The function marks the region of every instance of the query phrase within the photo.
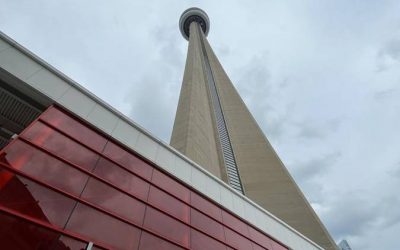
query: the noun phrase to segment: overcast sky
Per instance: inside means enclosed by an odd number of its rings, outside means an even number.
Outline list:
[[[188,7],[195,6],[203,8],[210,17],[211,27],[208,39],[232,81],[281,158],[336,241],[346,238],[354,249],[399,249],[400,221],[400,1],[350,1],[200,1],[108,1],[0,0],[0,30],[57,68],[163,140],[169,142],[182,79],[188,43],[182,38],[178,28],[179,15]]]

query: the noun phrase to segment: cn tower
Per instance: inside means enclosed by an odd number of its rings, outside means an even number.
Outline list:
[[[170,145],[227,183],[238,192],[243,194],[318,244],[325,249],[337,249],[336,245],[328,232],[280,159],[248,109],[230,80],[212,49],[207,39],[210,28],[210,19],[204,11],[198,8],[189,8],[182,13],[179,22],[180,33],[189,42],[186,63],[179,100]]]

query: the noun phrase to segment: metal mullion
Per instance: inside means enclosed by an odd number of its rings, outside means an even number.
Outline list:
[[[131,170],[125,167],[121,164],[117,162],[105,155],[81,143],[72,137],[59,130],[52,126],[50,127],[54,129],[58,132],[69,138],[95,153],[111,162],[115,165],[124,170],[143,180],[148,183],[152,183],[150,181],[139,175],[135,173]],[[23,135],[18,137],[20,138],[20,139],[40,149],[48,154],[49,154],[70,165],[77,165],[73,163],[62,157],[57,155],[51,151],[48,150],[38,145],[31,141]]]
[[[147,229],[128,220],[114,213],[82,199],[81,198],[67,192],[56,187],[54,187],[23,172],[19,170],[13,168],[1,162],[0,161],[0,165],[8,170],[17,174],[54,191],[86,205],[106,214],[116,219],[147,231]],[[102,179],[102,178],[92,174],[90,172],[86,172],[89,176],[99,180],[121,192],[155,209],[165,215],[171,218],[175,219],[184,224],[188,226],[204,233],[201,229],[195,228],[188,223],[184,221],[169,214],[157,206],[144,200],[142,200],[127,192],[115,186],[107,181]],[[190,203],[182,202],[185,204],[208,217],[214,220],[214,218],[195,207],[193,207]],[[165,190],[160,187],[152,185],[166,192],[167,194],[172,195],[172,194]],[[212,235],[208,235],[217,240],[219,240]],[[222,223],[220,221],[216,220],[218,223]],[[185,247],[180,245],[179,245],[181,247]]]
[[[1,167],[5,168],[9,171],[28,179],[38,184],[67,197],[101,212],[110,216],[120,221],[135,227],[144,230],[159,237],[161,236],[156,234],[151,230],[133,222],[121,216],[116,214],[113,212],[98,206],[75,195],[67,192],[56,187],[52,186],[21,171],[13,168],[1,162],[0,163]],[[190,224],[165,212],[165,211],[155,205],[143,200],[138,200],[141,202],[172,218],[177,220],[182,223],[190,227]],[[178,243],[166,238],[160,237],[180,247],[187,249],[186,247],[181,245]]]
[[[114,213],[89,202],[81,199],[81,198],[67,192],[56,187],[54,187],[25,173],[19,170],[13,168],[4,163],[0,162],[0,165],[9,171],[21,176],[52,190],[65,196],[81,203],[110,216],[118,220],[150,233],[167,241],[174,244],[184,248],[189,249],[169,239],[156,234],[156,233],[151,230],[144,227],[128,220]],[[147,205],[155,209],[163,214],[180,222],[192,228],[208,235],[214,239],[223,243],[228,244],[221,241],[214,236],[210,235],[206,232],[194,227],[190,224],[165,212],[165,211],[151,203],[149,203],[146,201],[138,199],[138,200]],[[211,219],[227,227],[246,238],[253,242],[258,244],[249,238],[232,228],[226,225],[222,222],[217,220],[204,212],[193,206],[189,204],[186,204],[192,208]],[[116,188],[119,191],[128,195],[132,197],[133,196],[120,189]],[[232,216],[236,217],[240,219],[236,214]],[[245,224],[249,224],[248,222],[244,222]],[[32,217],[26,216],[28,218]],[[221,209],[225,211],[225,209]]]
[[[79,144],[101,156],[110,161],[119,167],[125,170],[143,180],[151,185],[155,186],[159,188],[180,201],[197,211],[211,219],[221,224],[221,222],[195,207],[194,207],[189,203],[183,200],[159,186],[153,184],[146,179],[127,169],[117,162],[90,147],[89,147],[73,137],[48,123],[41,118],[43,115],[53,108],[60,110],[65,113],[70,118],[81,123],[86,121],[79,118],[72,117],[72,115],[67,112],[67,110],[60,108],[56,105],[52,105],[41,113],[41,115],[32,122],[19,134],[17,138],[21,138],[21,140],[28,143],[36,148],[38,148],[42,151],[51,156],[68,164],[69,165],[90,176],[105,183],[106,184],[125,194],[146,204],[146,202],[139,199],[133,195],[132,195],[97,176],[92,174],[93,173],[88,172],[76,165],[71,163],[65,159],[56,155],[53,153],[44,149],[29,141],[24,138],[20,137],[22,135],[39,120],[48,126],[52,128],[58,132],[71,139]],[[79,235],[77,236],[67,231],[62,231],[45,224],[40,221],[33,218],[28,217],[24,218],[25,216],[21,214],[16,215],[17,212],[11,210],[6,212],[7,208],[3,208],[0,204],[0,210],[5,213],[8,213],[16,217],[21,217],[25,220],[29,222],[49,229],[55,231],[84,242],[88,242],[89,240],[80,237]],[[110,140],[116,143],[129,153],[136,156],[136,154],[131,152],[131,149],[124,149],[125,146],[121,146],[119,142],[108,136],[104,136],[94,128],[85,124],[81,124],[84,126],[95,131],[101,136],[107,140]],[[175,245],[177,244],[168,239],[154,233],[150,230],[142,229],[157,237],[162,238],[171,243]],[[221,208],[220,204],[214,201],[207,197],[202,197],[207,200],[208,200],[213,204]],[[196,228],[194,229],[212,237],[218,241],[220,240],[215,238],[211,235]],[[17,140],[15,139],[10,142],[3,150],[7,148],[13,144]],[[181,181],[177,181],[175,176],[166,175],[181,184]],[[230,214],[235,217],[242,221],[244,220],[235,214]],[[255,231],[256,230],[265,235],[265,232],[262,231],[255,227]],[[148,162],[139,155],[138,158],[146,162]],[[160,211],[170,217],[173,217],[163,211]],[[258,243],[249,238],[248,239],[258,245]],[[17,174],[24,176],[23,171]],[[224,225],[227,227],[236,232],[233,228],[228,227],[230,226]],[[105,248],[98,244],[97,244],[95,245],[101,248]],[[159,169],[158,166],[151,166],[157,169]],[[148,204],[158,210],[158,208],[153,206],[154,205]],[[231,213],[225,209],[227,208],[222,208],[226,212]],[[162,168],[161,169],[162,172],[166,172]],[[190,186],[188,190],[193,190]],[[246,221],[245,224],[252,225],[247,222]],[[247,238],[239,232],[238,233],[244,237]],[[267,235],[266,236],[272,239],[273,238]],[[116,218],[118,218],[114,216],[108,215]],[[93,207],[97,210],[97,207]],[[50,185],[49,188],[52,189]],[[225,242],[220,241],[225,244]],[[27,177],[25,178],[32,179]],[[13,168],[10,169],[14,170]],[[192,226],[189,227],[193,228]]]
[[[54,225],[46,223],[40,220],[23,214],[17,211],[7,208],[0,204],[0,213],[8,214],[9,215],[25,221],[30,224],[33,224],[40,227],[45,228],[51,231],[67,236],[82,242],[86,243],[91,241],[92,240],[84,238],[79,234],[77,234],[71,231],[59,228],[54,226]],[[95,245],[103,249],[111,249],[111,247],[106,244],[101,243],[100,245],[97,241],[95,241]]]
[[[80,145],[84,146],[86,148],[102,157],[111,162],[115,165],[119,167],[133,175],[150,184],[151,184],[151,180],[147,180],[147,179],[141,176],[112,159],[108,156],[84,144],[75,138],[61,130],[39,117],[39,121],[44,123],[46,125],[55,130],[61,134],[72,140]],[[47,153],[52,155],[57,158],[71,165],[77,165],[75,164],[70,162],[62,157],[55,154],[50,151],[39,146],[32,142],[28,139],[24,137],[22,137],[23,140],[41,149]],[[156,168],[161,169],[160,167],[149,164],[152,168]],[[124,149],[127,153],[132,154],[135,156],[137,155],[128,151],[123,148],[122,149],[123,151]],[[103,136],[106,140],[111,141],[107,138]],[[147,162],[139,157],[138,157],[141,160]],[[180,201],[181,199],[177,197]],[[175,195],[172,196],[176,197]]]
[[[12,139],[5,147],[0,150],[0,153],[4,152],[4,150],[12,145],[18,138],[28,130],[38,121],[40,117],[48,112],[54,106],[50,106],[45,110],[34,120],[18,134],[16,138]]]
[[[17,175],[19,175],[32,181],[42,186],[76,201],[90,207],[94,209],[110,216],[124,223],[126,223],[163,239],[178,246],[186,249],[190,249],[172,240],[158,234],[150,229],[144,227],[121,216],[116,214],[113,212],[98,206],[79,197],[73,194],[67,192],[56,187],[50,185],[27,174],[19,170],[13,168],[1,162],[0,161],[0,166]],[[147,205],[160,212],[168,217],[172,218],[189,227],[206,234],[212,237],[212,238],[225,244],[225,243],[219,240],[212,235],[210,235],[206,232],[196,227],[194,227],[189,223],[168,213],[161,208],[156,205],[144,200],[138,200]],[[201,211],[189,205],[188,206],[213,219],[213,218]],[[35,218],[29,216],[25,216],[28,218],[35,219]]]
[[[111,159],[107,156],[87,146],[76,139],[41,119],[41,116],[48,112],[52,107],[63,112],[72,119],[81,123],[86,122],[79,118],[71,117],[72,115],[68,113],[68,111],[55,105],[53,105],[48,108],[26,128],[20,133],[19,138],[33,146],[58,159],[99,180],[125,194],[146,204],[147,204],[166,215],[175,219],[176,218],[162,211],[153,205],[141,200],[133,195],[117,187],[103,179],[72,163],[65,159],[54,154],[22,137],[20,136],[27,130],[34,125],[35,121],[39,120],[62,134],[83,146],[96,153],[123,169],[143,180],[151,185],[155,186],[197,211],[211,219],[223,225],[239,234],[258,245],[261,245],[244,235],[214,218],[197,208],[192,206],[190,202],[185,201],[166,190],[152,183],[146,179],[134,173],[117,162]],[[186,187],[210,202],[224,211],[229,213],[236,218],[251,226],[260,233],[284,246],[286,245],[283,244],[248,222],[244,222],[242,218],[237,215],[232,213],[220,204],[207,197],[204,197],[191,187],[184,183],[182,184]],[[194,229],[203,233],[224,244],[228,244],[211,235],[196,228]],[[119,142],[110,137],[104,136],[102,137],[108,140],[115,142],[124,150],[125,146],[121,146]],[[154,233],[147,229],[142,229],[152,234],[163,239],[176,245],[177,244]],[[97,132],[96,129],[84,124],[82,125],[99,133],[99,136],[102,136],[101,132]],[[179,183],[182,182],[177,180],[175,176],[171,176],[167,173],[165,174]],[[163,172],[165,172],[161,167],[150,165],[154,168],[159,169]],[[125,151],[136,156],[136,153],[131,153],[130,149]],[[16,140],[12,140],[7,146],[11,145]],[[148,162],[140,156],[137,157],[146,162]],[[183,223],[192,228],[194,228],[189,224]]]
[[[28,144],[50,156],[55,158],[80,171],[116,189],[122,192],[135,199],[140,200],[140,198],[114,185],[114,184],[91,172],[74,163],[73,163],[66,159],[62,157],[55,154],[55,153],[48,150],[38,145],[23,137],[19,137],[20,140]],[[139,178],[147,183],[160,189],[182,202],[190,206],[190,203],[189,203],[181,198],[170,192],[162,187],[157,185],[146,179],[128,170],[124,167],[120,165],[116,165],[119,167],[123,169],[128,171],[131,174]],[[167,174],[168,177],[170,178],[174,181],[177,181],[176,180]],[[108,156],[103,158],[109,160]],[[184,186],[190,190],[190,186],[189,189],[186,185],[182,185]],[[157,168],[152,166],[151,166],[153,168]]]
[[[40,150],[44,152],[50,156],[55,158],[82,172],[90,177],[92,177],[105,184],[137,200],[140,200],[140,198],[120,188],[107,180],[104,179],[81,167],[80,166],[70,162],[62,157],[58,156],[51,152],[29,141],[25,141],[27,140],[23,138],[19,138],[24,140],[21,140],[31,145]],[[153,185],[150,181],[146,181],[148,184]],[[1,166],[5,164],[0,162]]]
[[[43,123],[47,126],[58,132],[63,135],[77,143],[82,146],[97,154],[102,155],[102,152],[98,151],[99,150],[94,149],[87,145],[83,143],[69,134],[61,130],[55,126],[48,122],[46,121],[42,119],[44,118],[39,117],[39,121]],[[108,142],[108,139],[101,135],[98,135],[101,137],[107,140]],[[82,125],[85,127],[87,127],[88,126]],[[73,119],[72,117],[71,119]]]
[[[94,131],[104,138],[116,144],[128,153],[133,155],[137,157],[142,161],[146,162],[151,167],[160,171],[165,174],[173,180],[184,186],[190,190],[194,190],[184,182],[180,180],[175,176],[170,174],[166,170],[151,162],[139,155],[131,149],[127,148],[118,141],[111,137],[107,136],[108,135],[103,136],[101,131],[97,131],[91,124],[85,125],[86,121],[78,117],[75,117],[62,107],[60,107],[53,105],[54,108],[66,114],[70,118],[82,124],[86,127]],[[167,190],[152,183],[151,180],[148,180],[129,169],[105,155],[83,144],[78,140],[54,126],[45,121],[39,117],[36,119],[39,120],[55,130],[60,133],[92,151],[97,154],[116,165],[120,168],[127,171],[131,174],[139,178],[149,184],[157,187],[179,200],[186,204],[190,205],[191,204],[172,193]],[[32,142],[29,139],[22,137],[19,138],[24,141],[46,153],[82,171],[83,170],[86,174],[86,170],[75,164],[70,162],[62,157],[57,155],[54,153]],[[95,176],[101,180],[103,180],[99,177]],[[91,176],[91,172],[88,172]]]
[[[81,167],[78,165],[71,162],[60,156],[56,155],[56,154],[41,147],[23,137],[20,137],[20,140],[42,151],[48,155],[57,159],[82,172],[87,175],[94,178],[119,191],[135,199],[144,202],[145,204],[149,204],[145,201],[143,201],[138,197],[122,189],[110,182]],[[139,176],[137,177],[139,177],[147,183],[152,186],[154,186],[160,189],[166,193],[170,195],[187,205],[191,207],[197,209],[191,205],[190,202],[188,202],[182,199],[165,189]],[[177,181],[175,180],[172,178],[173,181]],[[132,173],[133,174],[136,176],[136,174]]]

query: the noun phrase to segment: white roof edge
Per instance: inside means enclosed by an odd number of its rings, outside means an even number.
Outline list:
[[[265,214],[309,243],[317,249],[323,249],[323,248],[281,220],[245,196],[241,194],[224,182],[184,155],[165,142],[155,136],[144,128],[133,121],[128,117],[108,104],[85,88],[39,57],[2,32],[0,30],[0,38],[8,43],[13,47],[40,65],[45,69],[49,71],[59,78],[66,82],[71,86],[95,102],[115,115],[120,119],[124,121],[159,144],[172,153],[196,168],[218,183],[218,184],[223,186]],[[113,138],[112,134],[102,130],[107,134]],[[240,217],[248,221],[253,225],[250,221],[242,216],[238,215]],[[123,143],[134,151],[137,150]],[[153,159],[148,159],[158,165]],[[284,241],[281,242],[291,247]],[[264,233],[271,235],[268,231]],[[258,229],[260,227],[255,225]],[[56,100],[52,99],[55,103]],[[209,195],[205,194],[212,199]],[[260,230],[264,231],[261,227]],[[1,54],[4,51],[0,51]],[[238,214],[233,211],[233,213]],[[149,158],[144,156],[145,158]]]

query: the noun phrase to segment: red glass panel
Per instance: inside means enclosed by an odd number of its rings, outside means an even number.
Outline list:
[[[52,107],[43,114],[40,118],[44,120],[58,129],[69,135],[75,139],[101,153],[107,141],[108,140],[92,129],[87,127],[77,120],[69,116],[62,111],[56,108]]]
[[[36,123],[23,133],[23,137],[29,140],[51,152],[61,157],[90,171],[92,170],[95,165],[97,161],[99,156],[95,153],[58,132],[54,130],[40,122],[36,122]]]
[[[124,190],[129,193],[138,197],[143,200],[147,200],[150,184],[135,176],[129,172],[123,169],[109,161],[103,158],[101,158],[98,163],[93,173],[109,181],[118,187]]]
[[[63,162],[29,145],[22,141],[16,140],[13,145],[5,149],[3,157],[3,161],[8,165],[42,181],[48,184],[59,188],[65,191],[76,195],[80,195],[87,180],[88,176],[82,172]]]
[[[189,227],[178,221],[150,207],[147,207],[145,216],[144,227],[145,227],[155,232],[176,242],[181,244],[186,247],[189,247],[189,237],[190,231]]]
[[[270,248],[264,248],[258,245],[253,242],[251,243],[252,245],[252,249],[255,250],[259,250],[272,249]]]
[[[210,235],[222,241],[226,240],[225,239],[224,235],[223,226],[219,223],[212,219],[208,217],[193,209],[191,209],[191,225],[197,229]]]
[[[272,242],[272,248],[270,249],[277,250],[286,250],[289,249],[276,242]]]
[[[247,223],[246,224],[237,218],[230,214],[225,211],[222,211],[222,215],[223,221],[224,224],[230,227],[237,232],[238,232],[245,236],[249,236]]]
[[[108,156],[111,159],[128,169],[142,177],[148,180],[152,179],[151,178],[153,167],[148,164],[141,159],[129,152],[111,142],[108,142],[104,151],[104,155]]]
[[[164,250],[180,250],[185,249],[171,243],[153,235],[143,231],[141,236],[139,250],[153,250],[157,249]]]
[[[101,250],[99,249],[103,250],[105,248],[96,247],[98,246],[94,246],[93,245],[92,250]],[[105,249],[107,249],[106,247]]]
[[[135,249],[137,248],[141,231],[135,227],[116,219],[82,204],[78,204],[71,217],[65,229],[76,232],[96,241],[103,242],[115,248],[124,249]]]
[[[217,250],[226,250],[226,246],[225,245],[206,235],[193,229],[191,229],[191,248],[189,249],[198,250],[210,249]]]
[[[251,239],[264,247],[268,249],[272,249],[272,242],[274,241],[267,236],[258,231],[250,226],[248,227],[250,238]]]
[[[103,208],[132,221],[142,226],[145,210],[145,204],[115,189],[110,186],[103,183],[95,179],[91,178],[88,183],[82,195],[83,199],[88,201]]]
[[[63,227],[67,220],[76,203],[75,201],[26,179],[15,175],[0,189],[0,203],[1,205],[24,214],[58,226]],[[6,171],[0,170],[0,175]]]
[[[182,200],[188,203],[190,202],[190,193],[189,189],[184,186],[165,174],[155,169],[154,168],[152,178],[152,182],[157,186],[163,189],[177,197]]]
[[[224,226],[225,235],[227,244],[228,244],[234,248],[240,250],[247,250],[252,249],[252,243],[247,239],[233,231],[225,227]]]
[[[213,218],[219,221],[222,221],[221,216],[221,210],[220,208],[209,201],[203,198],[199,195],[196,193],[192,192],[191,195],[191,205],[196,208],[202,211]]]
[[[61,237],[59,239],[60,244],[55,247],[54,250],[61,250],[65,249],[76,250],[82,250],[86,249],[87,243],[85,242],[79,241],[63,235],[61,235]],[[66,246],[67,246],[67,248],[63,247]]]
[[[151,186],[149,195],[148,202],[153,205],[167,213],[177,218],[182,220],[187,223],[189,223],[189,213],[190,211],[189,206],[179,200],[168,194],[153,186]]]
[[[52,249],[53,246],[58,245],[62,245],[62,243],[57,241],[59,234],[49,230],[37,226],[29,223],[23,220],[1,213],[0,214],[0,239],[1,249],[16,249],[20,250],[43,249]],[[60,247],[56,249],[62,250],[60,249],[66,250],[68,249],[64,244],[64,248]]]

